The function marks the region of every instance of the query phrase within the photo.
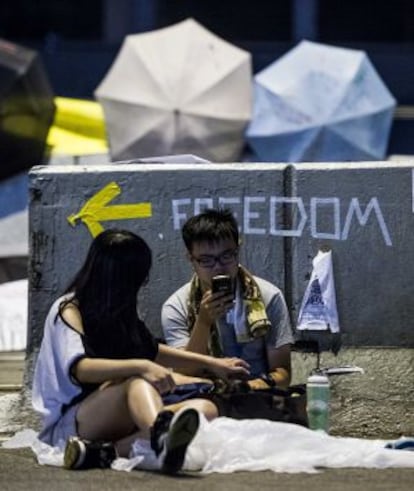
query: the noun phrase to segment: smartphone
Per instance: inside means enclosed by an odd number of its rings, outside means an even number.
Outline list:
[[[231,278],[227,275],[218,275],[212,278],[212,292],[215,293],[220,292],[224,294],[229,294],[233,292],[233,287]]]

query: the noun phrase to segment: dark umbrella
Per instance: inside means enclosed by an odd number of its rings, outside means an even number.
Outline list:
[[[55,111],[54,96],[42,63],[36,51],[5,41],[0,39],[0,180],[18,173],[40,163],[44,154],[46,141],[49,128],[52,123]]]

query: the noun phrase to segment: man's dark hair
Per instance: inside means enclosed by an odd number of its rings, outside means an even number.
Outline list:
[[[201,213],[192,217],[186,222],[182,228],[182,237],[187,250],[191,252],[194,242],[206,242],[213,243],[225,239],[233,239],[237,246],[239,243],[239,235],[237,222],[233,214],[230,209],[206,209]]]

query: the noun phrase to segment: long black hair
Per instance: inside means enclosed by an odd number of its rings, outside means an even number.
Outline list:
[[[120,358],[132,356],[139,356],[142,344],[148,341],[150,336],[144,324],[139,320],[137,312],[137,295],[140,287],[147,281],[152,261],[152,256],[150,248],[142,238],[129,231],[117,229],[109,229],[98,235],[92,242],[83,265],[67,288],[66,293],[73,292],[74,296],[72,300],[78,306],[82,319],[86,344],[90,355]]]

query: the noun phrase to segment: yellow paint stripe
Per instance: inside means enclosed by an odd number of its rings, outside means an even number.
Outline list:
[[[95,218],[93,219],[100,221],[122,219],[143,218],[152,217],[152,210],[151,203],[141,203],[139,204],[134,204],[116,205],[108,206],[96,211],[95,213],[91,213],[89,214]]]
[[[152,206],[150,202],[134,203],[130,204],[108,205],[109,202],[121,193],[121,189],[116,182],[110,182],[87,201],[78,213],[70,215],[67,219],[72,226],[76,226],[76,221],[80,219],[88,228],[92,236],[95,237],[101,233],[104,229],[100,222],[102,221],[141,218],[147,218],[152,216]]]

